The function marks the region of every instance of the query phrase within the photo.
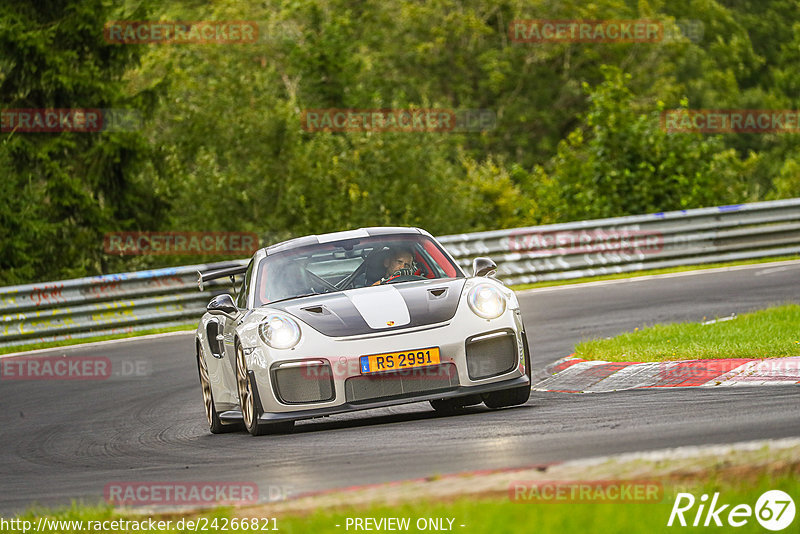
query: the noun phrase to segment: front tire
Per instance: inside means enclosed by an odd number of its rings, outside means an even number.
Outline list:
[[[213,434],[218,434],[232,432],[242,430],[243,426],[239,423],[224,424],[219,417],[219,413],[216,409],[213,397],[207,365],[204,359],[198,349],[197,358],[198,372],[201,386],[205,410],[210,432]]]
[[[242,347],[237,340],[235,349],[236,355],[236,369],[237,385],[244,424],[249,433],[254,436],[290,432],[294,425],[294,421],[288,421],[277,423],[260,423],[258,419],[262,412],[261,405],[254,379],[248,372]]]

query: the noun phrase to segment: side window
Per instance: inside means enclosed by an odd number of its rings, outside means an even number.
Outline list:
[[[253,260],[251,259],[250,263],[244,276],[241,288],[236,300],[236,304],[238,308],[247,308],[247,298],[251,284],[250,283],[251,278],[253,269]]]

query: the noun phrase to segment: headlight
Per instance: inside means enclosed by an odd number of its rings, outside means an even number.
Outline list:
[[[265,320],[258,326],[258,333],[261,339],[269,346],[278,349],[288,349],[295,346],[299,342],[301,335],[299,325],[291,318],[285,315],[275,314],[267,316]]]
[[[495,287],[488,284],[481,284],[472,288],[469,293],[467,299],[469,306],[474,313],[479,316],[486,319],[494,319],[503,314],[506,308],[506,297]]]

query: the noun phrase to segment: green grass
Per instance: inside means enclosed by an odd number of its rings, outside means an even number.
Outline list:
[[[278,531],[291,534],[355,532],[353,527],[345,529],[347,518],[410,518],[411,526],[407,532],[418,532],[415,525],[419,518],[453,518],[453,533],[490,534],[531,532],[544,533],[643,533],[709,530],[702,527],[666,526],[678,491],[690,491],[697,499],[694,507],[683,515],[690,526],[698,507],[700,495],[720,493],[718,504],[731,504],[719,517],[726,522],[727,514],[734,505],[746,504],[753,508],[761,494],[769,490],[779,489],[798,499],[800,487],[796,473],[785,472],[781,474],[762,474],[754,480],[707,480],[700,483],[685,483],[679,488],[665,484],[663,500],[653,503],[606,502],[602,503],[564,503],[513,501],[504,495],[487,498],[461,498],[448,502],[427,501],[390,507],[383,505],[360,508],[342,508],[315,511],[309,514],[277,514],[275,523]],[[109,506],[93,507],[74,506],[58,511],[32,510],[20,517],[34,522],[43,516],[64,520],[100,520],[124,518],[141,520],[148,517],[119,513]],[[737,532],[766,532],[752,515]],[[222,508],[201,517],[218,518],[218,526],[223,524],[222,518],[231,518],[234,509]],[[182,516],[174,515],[159,517],[172,520],[173,529],[158,532],[185,532],[189,529],[177,530],[173,527]],[[77,530],[67,527],[59,530],[51,528],[38,531],[71,534]],[[726,532],[732,528],[726,524],[711,529]],[[800,519],[796,517],[786,532],[793,531]],[[248,518],[247,510],[238,510],[238,514]],[[5,528],[4,532],[23,532]],[[207,528],[207,533],[221,530]],[[103,532],[122,532],[111,529]]]
[[[22,345],[4,347],[0,347],[0,355],[5,354],[57,347],[68,346],[87,343],[110,340],[137,337],[145,335],[191,330],[196,328],[196,323],[187,323],[187,324],[164,328],[159,328],[149,329],[133,332],[103,335],[84,338],[26,344]]]
[[[800,305],[788,304],[740,315],[731,320],[717,322],[712,324],[690,323],[659,324],[643,328],[608,339],[586,341],[576,345],[575,356],[589,360],[650,362],[673,360],[727,358],[770,358],[792,356],[800,356]]]
[[[703,270],[736,266],[769,263],[779,261],[787,261],[800,259],[800,254],[795,256],[773,257],[748,260],[743,260],[731,262],[715,263],[667,268],[636,271],[625,273],[621,273],[579,278],[568,280],[545,281],[533,283],[510,286],[514,291],[537,288],[567,285],[599,281],[626,279],[653,275],[674,273]]]

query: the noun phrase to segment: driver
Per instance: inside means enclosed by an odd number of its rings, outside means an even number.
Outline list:
[[[386,283],[395,278],[402,276],[409,276],[413,275],[415,271],[414,264],[414,257],[412,252],[408,249],[397,247],[389,248],[389,253],[384,260],[385,276],[372,285],[378,285]]]

